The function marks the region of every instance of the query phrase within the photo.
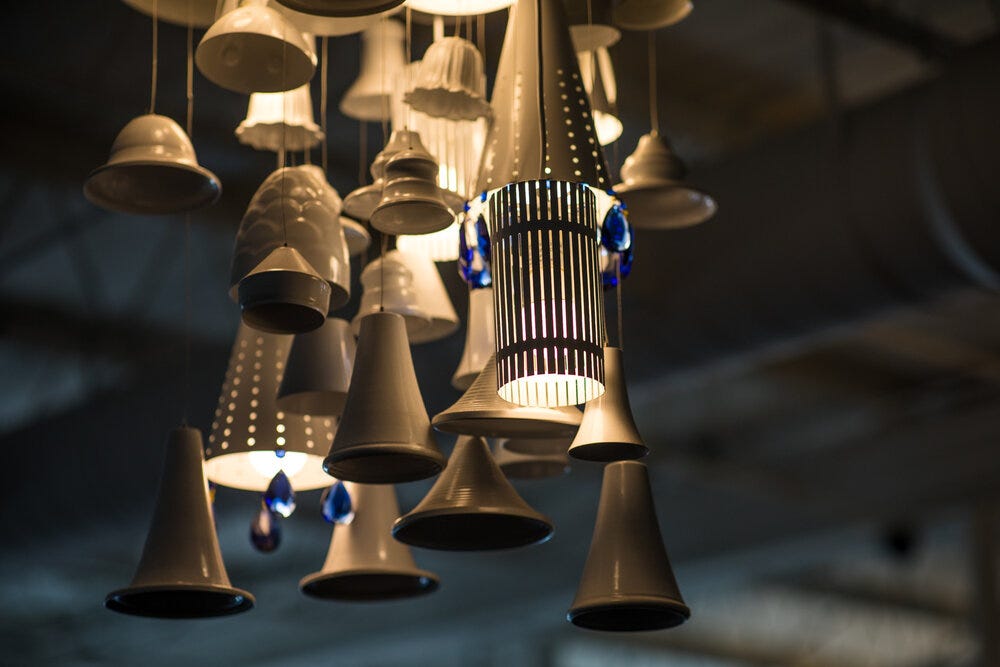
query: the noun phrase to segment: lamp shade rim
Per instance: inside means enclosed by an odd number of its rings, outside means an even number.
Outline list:
[[[473,551],[509,549],[547,542],[555,532],[551,522],[541,514],[532,514],[512,511],[508,508],[475,506],[471,507],[454,507],[424,510],[407,514],[396,521],[392,531],[396,539],[411,546],[446,551]],[[479,531],[472,537],[468,537],[471,531],[464,530],[471,521],[483,525],[486,530]]]
[[[714,216],[718,207],[712,196],[698,189],[674,181],[657,179],[629,185],[624,183],[615,186],[614,191],[621,196],[629,212],[635,214],[629,219],[636,228],[659,229],[681,228],[693,226],[705,222]],[[670,202],[660,201],[664,196],[679,195],[694,203],[690,208],[690,212],[682,216],[672,215]],[[654,221],[639,213],[640,209],[651,212],[655,211],[657,215]]]
[[[417,443],[370,443],[357,441],[349,447],[331,451],[322,464],[324,471],[337,479],[367,484],[401,483],[420,480],[435,476],[445,468],[445,459],[442,453]],[[385,458],[386,466],[376,466],[371,463],[373,458]],[[359,466],[359,461],[365,462]]]
[[[318,572],[304,577],[298,585],[302,593],[314,598],[357,602],[393,600],[420,596],[434,592],[440,586],[440,580],[434,573],[416,568],[403,570],[390,567],[366,567],[331,572]]]
[[[610,442],[602,442],[588,443],[570,447],[568,453],[572,458],[585,461],[611,463],[616,461],[641,459],[649,454],[650,448],[643,443],[627,442]]]
[[[250,593],[236,587],[207,584],[195,584],[176,583],[160,585],[128,587],[111,592],[105,597],[105,607],[113,611],[136,616],[185,619],[225,616],[249,610],[255,605],[255,597]]]
[[[313,0],[279,0],[280,4],[288,8],[305,14],[326,17],[361,17],[384,12],[394,9],[403,4],[404,0],[350,0],[336,4],[333,9],[334,3],[324,3]]]
[[[435,429],[445,433],[486,437],[554,438],[562,436],[573,437],[580,425],[580,419],[573,420],[567,415],[565,420],[559,421],[562,415],[553,410],[540,410],[541,414],[536,417],[514,413],[509,410],[490,410],[447,413],[441,413],[432,418],[432,424]],[[517,412],[534,408],[519,406]]]
[[[592,600],[585,605],[575,606],[567,613],[567,619],[575,625],[588,629],[608,631],[646,631],[666,629],[681,625],[690,618],[690,610],[683,602],[665,597],[642,595],[629,595],[625,596],[609,596]]]
[[[222,190],[220,181],[214,173],[198,164],[191,164],[174,160],[139,159],[105,163],[91,172],[84,185],[84,193],[87,199],[97,205],[121,212],[133,214],[168,214],[189,211],[213,204],[220,198]],[[163,196],[159,198],[165,202],[175,202],[172,206],[165,207],[139,204],[133,199],[122,199],[109,195],[107,187],[102,187],[106,179],[113,178],[116,172],[134,168],[153,168],[172,171],[177,170],[196,177],[191,182],[200,182],[199,186],[192,191],[200,193],[193,197]]]

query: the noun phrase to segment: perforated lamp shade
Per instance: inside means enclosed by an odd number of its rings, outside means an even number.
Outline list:
[[[216,484],[244,490],[264,491],[275,474],[283,469],[296,491],[330,486],[331,480],[322,470],[322,458],[333,439],[336,426],[335,418],[294,415],[278,410],[275,400],[292,342],[292,336],[263,333],[241,324],[233,347],[206,449],[206,475]]]

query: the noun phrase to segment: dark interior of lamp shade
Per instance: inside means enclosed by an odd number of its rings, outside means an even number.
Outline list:
[[[324,462],[323,467],[326,472],[337,479],[369,484],[377,484],[400,483],[430,478],[439,473],[445,467],[442,455],[435,456],[430,452],[386,452],[384,449],[376,453],[368,454],[361,449],[363,446],[330,454]]]
[[[524,546],[546,540],[552,535],[552,526],[538,518],[512,514],[488,513],[461,513],[445,514],[428,515],[417,514],[406,516],[398,522],[393,531],[394,537],[409,545],[432,549],[459,551],[497,550]]]
[[[566,461],[550,460],[528,460],[505,463],[501,468],[507,478],[518,479],[541,479],[560,476],[568,472],[569,465]]]
[[[218,193],[218,185],[202,173],[193,169],[177,166],[148,164],[142,165],[113,166],[93,178],[87,188],[90,195],[114,207],[140,214],[153,212],[158,213],[166,209],[178,211],[187,210],[212,201]]]
[[[690,614],[687,609],[668,604],[656,605],[647,603],[642,605],[634,604],[609,605],[592,607],[571,611],[568,615],[569,620],[576,625],[587,629],[618,632],[662,630],[678,626],[686,621]]]
[[[325,313],[312,306],[288,303],[270,302],[243,305],[242,320],[249,326],[266,332],[282,334],[307,332],[320,327],[325,319]]]
[[[349,572],[316,578],[303,584],[301,588],[302,592],[316,598],[350,601],[375,601],[407,598],[429,593],[437,589],[439,582],[425,573]]]
[[[631,460],[643,458],[649,453],[649,448],[644,445],[639,445],[631,443],[593,443],[569,448],[569,455],[573,458],[589,461],[600,462],[612,462],[620,460]]]
[[[230,615],[249,609],[253,606],[253,599],[235,590],[228,591],[224,590],[184,589],[171,589],[122,591],[109,595],[105,601],[105,605],[108,609],[122,613],[139,616],[162,618],[190,619]]]

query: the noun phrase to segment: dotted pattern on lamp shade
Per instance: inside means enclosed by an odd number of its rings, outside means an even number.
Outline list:
[[[560,181],[539,181],[512,184],[498,190],[490,199],[491,219],[498,388],[501,398],[520,405],[556,407],[584,403],[604,392],[603,343],[605,339],[605,314],[600,278],[596,204],[594,193],[585,185]]]

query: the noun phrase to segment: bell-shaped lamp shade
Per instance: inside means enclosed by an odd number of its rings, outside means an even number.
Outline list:
[[[321,416],[338,416],[342,413],[350,383],[356,348],[354,336],[348,321],[338,318],[329,318],[319,329],[296,336],[291,348],[286,369],[277,396],[277,408],[291,414]]]
[[[682,599],[664,546],[657,519],[646,467],[635,460],[611,463],[605,467],[598,515],[589,553],[576,596],[567,615],[568,620],[583,628],[607,631],[639,631],[664,629],[679,625],[689,619],[690,611]]]
[[[393,10],[382,12],[351,16],[326,16],[304,11],[297,11],[277,0],[269,0],[269,4],[280,11],[303,32],[319,36],[337,37],[361,32],[376,25],[379,21],[388,16]],[[299,4],[309,10],[314,8],[316,3],[305,0]],[[342,5],[343,3],[333,0],[326,4],[332,6]],[[383,1],[377,4],[388,4]],[[294,4],[292,0],[289,5]]]
[[[440,580],[433,573],[417,568],[409,547],[392,538],[392,526],[399,513],[396,491],[392,485],[365,485],[346,482],[346,487],[351,497],[355,515],[351,523],[339,523],[335,526],[328,554],[322,570],[301,579],[300,589],[304,594],[317,598],[342,601],[376,601],[402,599],[430,593],[437,589]]]
[[[387,234],[426,234],[443,230],[454,224],[456,215],[445,200],[442,189],[437,185],[438,165],[419,141],[419,136],[410,132],[416,139],[409,148],[394,154],[386,163],[384,183],[381,200],[372,213],[370,220],[372,227]]]
[[[582,415],[576,407],[567,406],[554,408],[517,405],[503,400],[496,393],[496,365],[491,358],[485,365],[479,376],[456,403],[433,418],[433,426],[441,432],[488,437],[508,437],[531,438],[569,437],[575,433],[581,422]]]
[[[545,454],[525,454],[508,449],[506,445],[507,440],[498,440],[494,446],[494,459],[507,479],[529,480],[559,477],[568,473],[570,468],[569,459],[565,452]]]
[[[660,29],[677,23],[685,18],[693,8],[692,0],[626,0],[614,9],[613,20],[618,26],[627,30],[647,31]]]
[[[240,123],[235,132],[240,143],[251,146],[256,149],[277,152],[284,150],[298,152],[308,150],[318,145],[323,138],[323,132],[314,121],[312,104],[309,85],[305,84],[291,91],[275,93],[255,93],[251,94],[246,118]]]
[[[405,68],[406,60],[404,45],[405,34],[402,24],[394,20],[383,20],[362,32],[362,50],[359,76],[346,92],[340,103],[340,110],[345,116],[364,121],[379,121],[389,119],[391,114],[391,98],[396,73]]]
[[[237,286],[237,296],[242,312],[243,322],[260,331],[290,334],[311,331],[321,326],[330,307],[330,286],[308,262],[294,248],[279,245],[261,263],[240,280]]]
[[[254,597],[248,592],[232,587],[224,566],[215,529],[203,465],[201,432],[195,429],[182,427],[171,432],[167,445],[166,459],[156,507],[139,566],[129,587],[107,594],[105,606],[114,611],[133,615],[164,618],[198,618],[229,615],[249,610],[254,604]]]
[[[357,257],[366,252],[371,242],[371,236],[367,229],[360,223],[353,219],[343,215],[340,218],[340,222],[345,238],[347,244],[350,257]],[[345,210],[346,208],[346,199],[345,201]]]
[[[413,89],[406,94],[404,99],[414,110],[434,117],[455,120],[472,120],[490,115],[491,110],[485,96],[486,80],[482,55],[473,43],[461,37],[454,36],[437,39],[428,48],[421,62]]]
[[[635,151],[627,157],[621,169],[622,182],[613,188],[628,207],[631,224],[638,229],[667,229],[687,227],[705,222],[715,214],[718,206],[712,197],[683,183],[686,171],[684,165],[674,153],[668,139],[654,131],[641,137]]]
[[[396,520],[392,535],[405,544],[432,549],[462,551],[491,550],[519,547],[547,540],[553,532],[552,523],[525,502],[507,480],[494,460],[485,441],[477,437],[459,437],[445,470],[424,499],[410,512]]]
[[[220,4],[219,17],[204,35],[195,52],[195,63],[206,78],[223,88],[239,93],[276,92],[292,90],[309,82],[315,72],[317,61],[311,38],[306,38],[302,32],[275,9],[266,6],[268,0],[223,0]]]
[[[403,4],[404,0],[279,0],[280,3],[299,12],[320,16],[331,17],[360,17],[377,14],[391,10]]]
[[[437,446],[416,378],[402,316],[387,312],[377,312],[363,317],[352,378],[339,429],[323,465],[327,473],[338,479],[371,484],[394,484],[432,477],[444,468],[444,458]]]
[[[360,333],[362,320],[368,315],[383,311],[397,314],[403,317],[407,334],[411,338],[421,336],[423,331],[432,327],[432,317],[419,295],[415,277],[410,267],[405,264],[397,252],[388,252],[385,257],[377,258],[365,267],[360,277],[363,290],[358,313],[352,321],[352,326],[356,335]]]
[[[610,55],[606,47],[600,47],[593,51],[578,52],[578,59],[583,82],[590,99],[598,142],[603,146],[610,144],[619,138],[623,130],[623,124],[617,116],[617,85]]]
[[[217,4],[216,0],[122,0],[126,4],[140,12],[151,17],[155,16],[158,21],[169,23],[183,27],[191,26],[195,28],[208,28],[215,21]]]
[[[586,404],[581,425],[569,449],[570,456],[577,459],[602,462],[643,458],[650,451],[643,441],[635,425],[629,404],[624,373],[622,349],[615,347],[606,347],[604,351],[606,390],[603,395]]]
[[[408,130],[402,129],[393,130],[388,143],[375,157],[370,167],[373,183],[359,187],[347,195],[344,200],[344,212],[355,219],[368,221],[382,198],[382,192],[385,182],[385,167],[390,158],[395,154],[406,149],[411,145],[420,143],[420,138]]]
[[[336,427],[335,418],[292,415],[278,409],[275,400],[284,372],[293,337],[260,332],[241,324],[233,347],[206,449],[206,475],[217,484],[237,489],[264,492],[277,471],[283,471],[296,491],[322,488],[330,485],[330,478],[322,471],[322,456],[332,441]]]
[[[410,344],[419,344],[439,340],[451,335],[458,329],[460,323],[437,267],[429,256],[398,250],[386,254],[394,254],[409,269],[414,279],[414,284],[419,306],[430,318],[430,326],[420,329],[409,336]]]
[[[133,119],[120,131],[113,144],[108,162],[91,173],[84,184],[84,194],[92,203],[109,210],[133,214],[170,214],[193,210],[215,203],[221,193],[221,184],[213,173],[199,165],[190,138],[176,122],[164,115],[148,114]]]
[[[467,390],[483,370],[488,363],[494,363],[495,345],[495,335],[492,287],[469,289],[469,303],[465,345],[459,365],[452,378],[452,386],[461,391]],[[489,387],[492,393],[496,393],[493,387]]]
[[[278,169],[263,182],[251,200],[237,233],[231,271],[231,294],[237,296],[234,289],[252,269],[278,248],[286,246],[300,255],[329,285],[329,304],[322,317],[346,304],[350,296],[350,270],[348,246],[340,223],[341,201],[336,191],[328,182],[321,168],[313,164]],[[287,333],[297,333],[306,329],[275,329]],[[320,327],[321,319],[312,328]]]
[[[437,15],[452,16],[474,16],[485,14],[504,9],[513,4],[517,0],[408,0],[407,6],[416,11]]]
[[[448,262],[456,260],[458,256],[459,236],[460,225],[454,221],[451,225],[437,232],[418,235],[401,235],[397,237],[396,244],[399,250],[429,258],[432,262]]]

